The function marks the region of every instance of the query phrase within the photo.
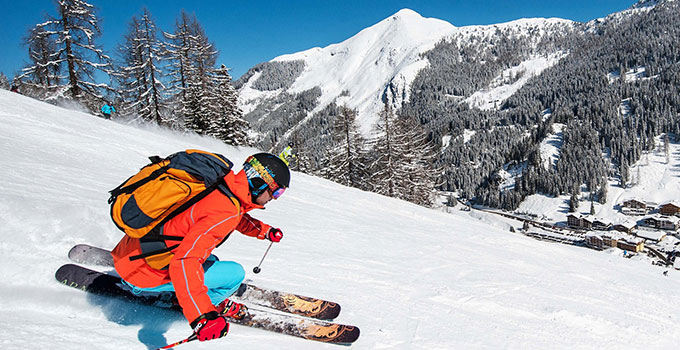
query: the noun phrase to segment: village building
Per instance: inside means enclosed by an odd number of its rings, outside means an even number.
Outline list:
[[[646,215],[649,211],[649,207],[647,203],[641,200],[637,199],[630,199],[623,202],[621,206],[621,212],[626,215]]]
[[[605,220],[595,218],[592,222],[592,229],[595,230],[601,230],[605,231],[610,229],[612,225],[610,225],[612,224],[604,221]]]
[[[627,221],[619,223],[613,224],[612,228],[617,231],[622,232],[628,234],[632,234],[635,229],[637,228],[637,224],[635,222],[631,221]]]
[[[601,250],[612,247],[611,246],[611,245],[605,243],[603,237],[603,236],[602,236],[594,234],[590,235],[586,235],[585,242],[586,246],[594,249]]]
[[[602,220],[589,215],[585,216],[581,215],[578,217],[570,213],[567,217],[567,223],[569,227],[577,229],[594,230],[608,230],[611,226],[611,224]]]
[[[672,201],[672,202],[667,203],[660,206],[659,211],[660,214],[668,216],[676,216],[680,215],[680,205],[676,202]]]
[[[586,246],[595,249],[601,250],[611,248],[617,248],[633,252],[641,252],[644,248],[644,241],[640,239],[632,239],[624,237],[616,233],[597,231],[587,235],[585,239]]]
[[[567,223],[569,227],[576,228],[580,228],[581,226],[581,222],[580,218],[572,214],[568,214],[570,215],[567,215]]]
[[[639,252],[643,250],[644,248],[644,242],[641,240],[637,241],[623,240],[619,240],[616,246],[620,249],[633,252]]]
[[[581,221],[581,227],[585,229],[589,230],[593,229],[594,218],[589,216],[582,216],[580,217]]]
[[[655,228],[664,230],[677,231],[680,227],[680,218],[658,215],[649,216],[644,218],[640,222],[643,226]]]
[[[667,233],[663,231],[643,229],[642,229],[635,232],[635,236],[636,236],[643,239],[657,243],[662,241],[667,237]]]

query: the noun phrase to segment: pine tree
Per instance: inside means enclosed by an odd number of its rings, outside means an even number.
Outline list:
[[[172,78],[170,84],[170,92],[175,103],[179,105],[179,113],[175,117],[186,129],[194,131],[200,134],[205,134],[210,130],[212,123],[210,119],[213,115],[209,111],[216,109],[209,104],[213,97],[213,86],[211,82],[211,75],[214,70],[218,52],[209,41],[203,29],[194,16],[190,16],[182,10],[180,17],[176,22],[174,33],[163,33],[167,40],[166,45],[165,57],[170,61],[170,74]]]
[[[576,212],[576,209],[577,211],[579,205],[577,195],[574,193],[572,193],[570,198],[569,201],[569,212],[572,213]]]
[[[401,116],[396,119],[395,123],[397,134],[397,145],[402,144],[400,153],[399,164],[407,175],[401,180],[401,190],[402,194],[401,198],[420,205],[429,206],[433,203],[433,190],[437,184],[437,178],[441,172],[436,168],[434,163],[436,154],[435,148],[428,139],[427,135],[422,126],[418,124],[415,118]]]
[[[32,83],[44,86],[54,86],[57,94],[66,90],[70,98],[77,99],[88,104],[90,108],[96,109],[100,101],[105,99],[104,94],[113,90],[106,84],[97,83],[95,76],[97,72],[111,73],[111,59],[96,45],[95,41],[101,34],[94,6],[83,0],[56,0],[56,4],[58,13],[57,17],[48,16],[48,21],[38,24],[32,29],[27,40],[34,64],[24,69],[24,73],[21,78],[33,75],[42,79]],[[61,76],[53,73],[63,71],[66,75],[62,82]],[[45,80],[50,76],[57,79],[53,82]],[[51,73],[45,73],[46,68]]]
[[[373,142],[373,149],[372,153],[374,158],[372,162],[370,171],[371,175],[370,183],[372,188],[371,191],[391,197],[397,197],[397,187],[400,183],[399,179],[400,171],[397,166],[398,152],[395,146],[396,133],[394,123],[395,116],[388,102],[384,102],[384,107],[377,125],[377,129],[380,134]]]
[[[317,174],[319,173],[318,165],[316,167],[317,162],[313,157],[314,152],[307,147],[305,142],[307,139],[303,137],[298,133],[294,132],[291,136],[290,141],[290,145],[296,156],[290,164],[292,170],[306,173]]]
[[[378,125],[379,135],[373,142],[373,153],[375,158],[372,163],[371,171],[371,181],[372,191],[426,206],[431,205],[433,200],[433,191],[436,185],[436,180],[439,173],[434,166],[434,149],[421,126],[412,118],[395,116],[388,102],[385,102]]]
[[[0,89],[10,90],[10,85],[9,81],[7,77],[4,73],[0,72]]]
[[[160,41],[158,39],[156,26],[148,10],[144,8],[140,19],[133,17],[128,26],[128,32],[125,36],[124,43],[118,48],[124,62],[116,75],[120,88],[120,93],[126,113],[131,113],[149,121],[154,121],[159,124],[163,123],[162,113],[165,108],[164,87],[162,81],[164,74],[160,59],[162,54]]]
[[[607,200],[608,188],[608,183],[607,178],[608,177],[604,176],[600,178],[600,180],[598,188],[598,202],[601,204],[605,204]]]
[[[59,84],[61,79],[62,61],[58,57],[58,51],[54,33],[46,30],[44,27],[33,27],[29,32],[28,36],[24,39],[24,43],[28,48],[28,54],[31,65],[23,69],[24,88],[29,90],[24,92],[31,96],[42,99],[50,97],[48,91],[54,92]]]
[[[332,180],[345,185],[358,188],[365,188],[366,175],[366,157],[363,150],[365,146],[365,141],[360,132],[356,119],[357,111],[351,109],[346,106],[342,106],[333,124],[332,134],[334,141],[334,147],[328,153],[327,158],[327,165],[324,169],[324,176]]]
[[[629,180],[629,170],[628,161],[624,158],[622,156],[622,159],[619,165],[620,177],[620,186],[623,188],[627,188],[627,183]]]
[[[243,119],[243,113],[238,106],[238,95],[232,84],[232,78],[224,64],[218,69],[214,70],[212,77],[212,84],[213,88],[211,101],[209,102],[212,107],[210,120],[211,124],[207,133],[231,145],[251,145],[248,135],[249,123]]]

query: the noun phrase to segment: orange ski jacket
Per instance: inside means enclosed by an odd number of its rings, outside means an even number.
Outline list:
[[[116,271],[128,283],[141,288],[149,288],[172,282],[179,303],[187,320],[191,322],[203,314],[216,310],[207,293],[208,289],[204,284],[204,271],[201,264],[211,255],[212,250],[236,230],[246,235],[263,239],[271,227],[245,213],[253,209],[262,209],[263,207],[254,203],[249,190],[247,177],[243,171],[235,175],[232,171],[224,177],[227,185],[236,198],[233,200],[219,190],[215,190],[188,209],[167,222],[163,227],[163,235],[184,237],[174,250],[167,266],[160,269],[151,267],[144,258],[133,260],[129,258],[141,254],[140,240],[126,235],[112,251]],[[178,241],[165,241],[168,248]]]

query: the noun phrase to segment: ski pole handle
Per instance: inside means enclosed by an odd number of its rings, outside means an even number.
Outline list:
[[[195,332],[194,334],[183,340],[161,347],[155,350],[159,350],[170,349],[176,346],[192,341],[197,339],[197,336]]]
[[[261,266],[263,262],[274,242],[270,242],[270,243],[260,262],[257,266],[253,268],[253,272],[257,274],[261,271],[260,266]]]

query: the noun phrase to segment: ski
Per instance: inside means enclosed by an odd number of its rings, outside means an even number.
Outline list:
[[[307,297],[292,293],[283,292],[271,289],[263,288],[249,284],[243,283],[239,289],[232,297],[236,300],[274,309],[285,312],[307,317],[324,320],[331,320],[337,317],[341,310],[340,304],[322,299]],[[83,264],[113,267],[113,260],[110,251],[105,249],[85,244],[78,244],[69,251],[68,256],[72,261]]]
[[[300,317],[293,315],[249,307],[247,316],[241,320],[230,319],[231,323],[247,326],[315,341],[343,345],[349,345],[358,339],[360,332],[359,327],[326,321]],[[67,264],[60,267],[55,274],[55,278],[64,285],[94,294],[118,298],[133,302],[180,311],[179,306],[173,301],[174,295],[168,297],[169,293],[151,296],[139,296],[135,295],[125,287],[119,277],[96,271],[74,264]]]

